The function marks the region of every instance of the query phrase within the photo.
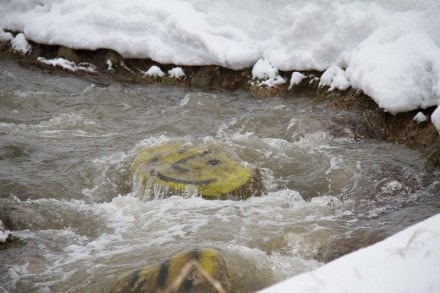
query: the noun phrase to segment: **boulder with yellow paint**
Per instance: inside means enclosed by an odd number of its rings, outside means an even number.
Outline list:
[[[221,255],[219,250],[211,248],[187,250],[178,253],[162,263],[158,265],[149,266],[126,274],[117,281],[112,289],[113,293],[122,292],[219,292],[229,292],[231,286],[228,273],[224,259]]]
[[[263,190],[261,175],[258,169],[245,167],[236,154],[226,146],[214,144],[197,146],[187,146],[174,143],[170,143],[143,150],[136,156],[131,167],[135,187],[144,194],[165,195],[182,194],[186,192],[200,195],[207,199],[245,199],[251,196],[260,196]]]

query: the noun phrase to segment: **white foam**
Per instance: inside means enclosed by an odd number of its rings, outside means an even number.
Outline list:
[[[5,230],[0,228],[0,243],[5,243],[8,237],[10,236],[11,232],[9,230]],[[1,224],[1,220],[0,222]]]

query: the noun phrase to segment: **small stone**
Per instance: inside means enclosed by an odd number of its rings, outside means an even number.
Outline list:
[[[1,142],[0,140],[0,160],[12,159],[26,156],[27,154],[26,150],[23,146],[13,143],[5,142]]]

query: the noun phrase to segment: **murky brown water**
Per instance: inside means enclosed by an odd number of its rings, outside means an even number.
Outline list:
[[[0,217],[14,229],[13,233],[25,240],[26,245],[0,252],[0,292],[105,292],[121,273],[162,261],[178,250],[196,247],[218,247],[231,258],[239,260],[236,266],[241,273],[251,272],[255,289],[312,269],[342,254],[381,239],[440,211],[440,188],[439,173],[426,168],[420,153],[400,145],[371,140],[357,141],[342,122],[350,113],[331,111],[324,105],[307,98],[271,98],[256,100],[244,92],[203,91],[169,86],[121,84],[116,83],[106,84],[68,77],[58,77],[24,69],[0,60],[0,148],[16,150],[0,161]],[[241,201],[209,201],[194,197],[184,198],[176,196],[166,199],[151,200],[131,192],[131,180],[128,169],[138,149],[175,140],[191,143],[223,143],[234,149],[243,160],[260,167],[266,191],[262,197]]]

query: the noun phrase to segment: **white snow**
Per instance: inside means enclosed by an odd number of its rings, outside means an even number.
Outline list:
[[[277,74],[278,70],[284,71],[327,70],[328,80],[324,82],[332,89],[345,89],[350,86],[363,91],[374,99],[381,108],[392,113],[408,111],[437,105],[440,91],[440,1],[436,0],[278,0],[269,2],[265,0],[224,0],[208,1],[204,0],[130,1],[106,0],[30,0],[26,1],[7,1],[0,6],[0,29],[23,32],[27,39],[40,43],[62,45],[79,49],[91,49],[106,48],[115,50],[124,57],[137,58],[149,58],[163,64],[190,65],[218,65],[233,69],[267,66],[266,77],[261,76],[262,72],[255,73],[265,86],[275,86],[285,82],[284,78]]]
[[[422,112],[418,112],[413,119],[415,121],[418,123],[420,123],[424,122],[428,120],[428,117]]]
[[[290,292],[311,292],[315,293],[322,292],[329,293],[352,292],[385,292],[389,293],[406,292],[440,292],[440,214],[439,214],[408,228],[380,242],[366,248],[344,256],[313,271],[299,275],[261,291],[265,293]]]
[[[325,71],[321,77],[319,85],[321,87],[328,86],[330,91],[335,90],[333,89],[345,90],[349,88],[350,84],[347,79],[344,70],[337,66],[331,66]]]
[[[162,77],[166,74],[157,66],[153,65],[144,73],[144,76],[157,77]]]
[[[63,58],[47,59],[42,57],[38,57],[37,60],[45,64],[54,66],[55,67],[60,67],[66,70],[74,72],[79,70],[80,71],[84,71],[92,73],[97,71],[94,65],[87,63],[81,63],[77,65],[75,62],[70,61]]]
[[[12,50],[18,52],[22,54],[27,54],[31,49],[31,47],[25,37],[23,33],[20,33],[15,36],[15,38],[11,40]]]
[[[180,67],[174,67],[168,71],[168,75],[172,78],[177,79],[181,79],[185,78],[185,74],[182,68]]]
[[[112,72],[114,72],[113,64],[111,60],[109,59],[106,60],[107,67],[107,71]]]
[[[278,74],[278,69],[273,66],[270,62],[264,59],[259,59],[255,64],[252,69],[252,79],[256,79],[260,81],[256,84],[260,86],[275,87],[285,83],[285,79]]]
[[[437,107],[435,111],[433,113],[431,117],[431,120],[432,122],[435,126],[439,133],[440,133],[440,107]]]
[[[4,32],[2,28],[0,26],[0,41],[10,41],[14,39],[13,35],[12,34],[8,32]]]
[[[294,86],[299,84],[306,76],[303,73],[297,72],[296,71],[292,73],[289,86],[288,89],[290,89]]]

